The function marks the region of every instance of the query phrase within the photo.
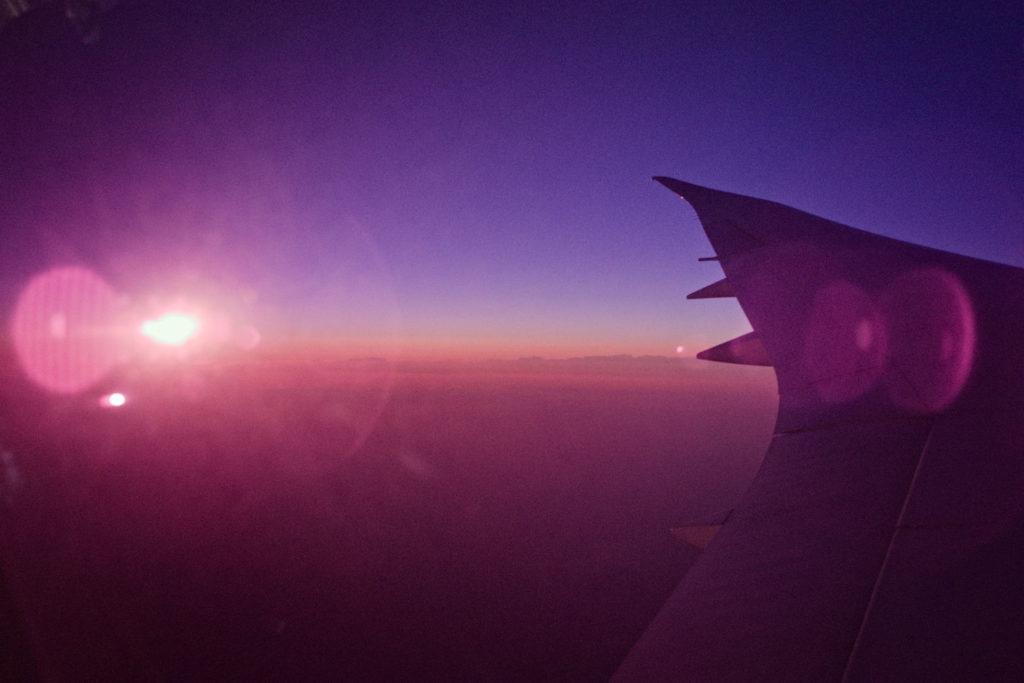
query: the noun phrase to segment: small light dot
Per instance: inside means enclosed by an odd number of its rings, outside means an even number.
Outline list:
[[[115,392],[105,396],[103,403],[108,406],[113,407],[118,407],[123,406],[126,402],[126,397],[123,393]]]
[[[680,345],[676,347],[676,354],[680,354],[684,353],[685,349],[685,347],[681,345]]]

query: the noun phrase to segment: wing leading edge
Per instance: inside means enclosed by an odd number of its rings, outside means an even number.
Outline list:
[[[775,434],[758,475],[745,496],[621,666],[618,680],[746,681],[751,680],[953,680],[1006,678],[1024,668],[1024,622],[1017,617],[1024,609],[1024,370],[1024,271],[874,235],[771,202],[713,190],[666,178],[655,178],[694,207],[726,276],[711,291],[735,295],[754,332],[700,354],[707,359],[772,365],[778,380],[780,400]]]

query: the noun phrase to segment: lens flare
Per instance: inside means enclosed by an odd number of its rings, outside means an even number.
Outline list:
[[[895,404],[920,412],[935,412],[945,409],[954,402],[970,377],[975,358],[976,342],[976,327],[973,304],[965,287],[954,274],[938,268],[924,268],[906,272],[889,285],[884,297],[884,309],[891,338],[890,363],[892,368],[886,377],[889,393]]]
[[[119,306],[115,290],[93,271],[79,266],[63,266],[48,270],[32,278],[19,295],[10,323],[10,333],[16,354],[27,376],[40,386],[55,393],[68,394],[79,392],[96,382],[113,369],[122,353],[121,341],[116,329]]]
[[[156,343],[169,346],[180,346],[194,338],[199,328],[199,320],[194,316],[181,313],[167,313],[158,318],[144,321],[140,327],[140,332]]]

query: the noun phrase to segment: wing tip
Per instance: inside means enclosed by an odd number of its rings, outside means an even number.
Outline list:
[[[652,176],[652,180],[659,183],[674,193],[683,198],[688,200],[703,191],[707,192],[707,189],[702,187],[673,178],[665,176]]]

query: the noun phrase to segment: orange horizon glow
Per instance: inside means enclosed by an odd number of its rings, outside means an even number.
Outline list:
[[[593,340],[580,342],[552,340],[515,340],[484,338],[446,337],[415,337],[383,340],[334,338],[326,337],[282,337],[275,340],[265,340],[264,351],[313,356],[325,355],[352,358],[380,358],[388,360],[512,360],[537,357],[553,360],[593,356],[657,356],[679,358],[691,358],[702,347],[698,345],[680,344],[676,341],[641,343],[613,340]]]

